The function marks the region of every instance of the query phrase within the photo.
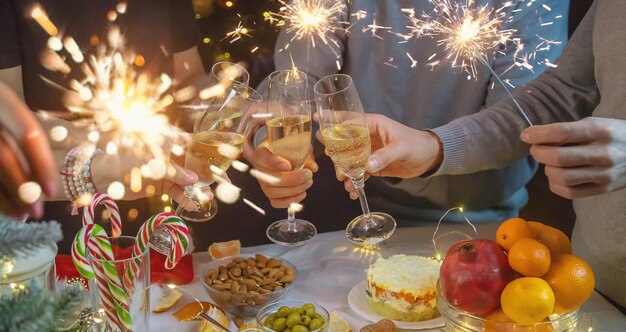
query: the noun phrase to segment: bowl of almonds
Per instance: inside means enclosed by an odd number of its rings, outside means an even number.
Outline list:
[[[297,272],[295,266],[283,259],[268,257],[261,254],[251,255],[242,254],[211,261],[201,275],[202,283],[210,296],[218,305],[234,315],[245,317],[254,317],[261,308],[268,304],[278,301],[286,295],[296,278]]]

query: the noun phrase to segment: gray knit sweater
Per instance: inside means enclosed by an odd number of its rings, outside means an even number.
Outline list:
[[[589,116],[626,119],[626,0],[596,0],[592,7],[557,61],[558,68],[548,70],[522,90],[516,92],[517,98],[533,123],[538,124],[577,120]],[[519,140],[519,134],[525,127],[525,123],[515,110],[510,100],[505,100],[477,114],[461,118],[433,130],[442,139],[444,150],[444,161],[436,174],[460,174],[499,167],[528,154],[529,146]],[[596,288],[622,306],[626,306],[626,188],[609,194],[573,200],[577,218],[573,236],[574,252],[588,261],[596,274]]]

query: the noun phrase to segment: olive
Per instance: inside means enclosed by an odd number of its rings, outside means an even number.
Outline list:
[[[286,318],[290,313],[290,308],[286,307],[287,306],[283,306],[279,308],[279,310],[274,314],[278,317],[282,318]]]
[[[301,319],[301,315],[298,313],[292,313],[287,317],[286,322],[287,326],[291,328],[292,328],[292,332],[294,332],[293,329],[293,327],[299,324],[300,324]]]
[[[300,325],[296,325],[292,327],[292,332],[309,332],[309,329],[304,326]]]
[[[287,328],[282,332],[292,332],[292,329],[291,328]]]
[[[272,314],[270,315],[266,318],[265,323],[268,323],[272,324],[273,322],[277,317],[275,314]]]
[[[302,316],[301,318],[300,325],[302,325],[306,327],[308,327],[311,321],[311,318],[308,316]]]
[[[291,313],[296,313],[300,315],[303,315],[307,312],[304,309],[296,307],[292,308],[290,310]]]
[[[302,310],[303,308],[306,312],[308,316],[312,316],[315,315],[316,311],[315,307],[313,304],[309,303],[302,305]]]
[[[270,329],[272,329],[272,322],[271,322],[268,320],[267,320],[262,324],[266,327]]]
[[[287,328],[286,323],[286,319],[284,318],[278,318],[272,322],[272,329],[276,331],[282,332]]]
[[[320,329],[320,328],[324,326],[325,322],[323,319],[324,318],[315,318],[313,319],[312,319],[309,325],[309,328],[311,331]]]

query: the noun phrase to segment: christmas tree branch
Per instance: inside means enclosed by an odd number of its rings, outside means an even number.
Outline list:
[[[43,244],[59,242],[62,238],[61,225],[54,221],[43,223],[22,223],[0,215],[0,260],[8,257],[15,256],[26,253]]]
[[[72,313],[80,304],[83,294],[81,287],[77,285],[68,287],[60,291],[46,295],[42,294],[42,286],[34,282],[24,289],[14,289],[11,293],[0,295],[0,332],[29,331],[50,331],[55,329],[56,325],[60,318]]]

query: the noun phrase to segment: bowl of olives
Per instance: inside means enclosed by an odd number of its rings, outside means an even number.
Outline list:
[[[266,332],[328,332],[330,315],[327,310],[318,304],[299,301],[287,301],[285,302],[280,302],[268,305],[262,308],[257,314],[256,321],[262,330]]]

